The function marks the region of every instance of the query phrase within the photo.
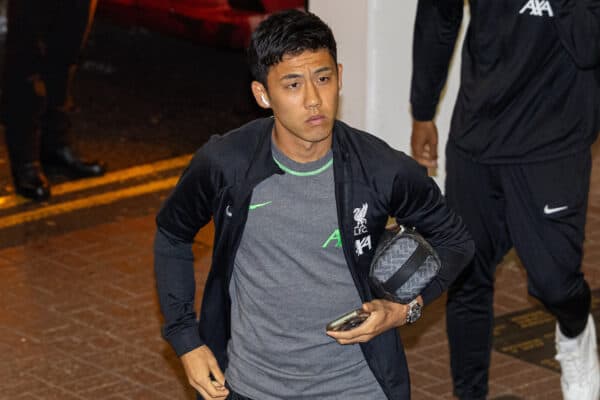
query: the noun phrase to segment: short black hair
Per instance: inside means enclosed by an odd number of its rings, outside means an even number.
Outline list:
[[[335,38],[329,26],[313,13],[292,9],[276,12],[260,23],[252,35],[248,51],[248,61],[254,79],[266,86],[266,81],[269,68],[282,60],[285,55],[297,55],[307,50],[315,51],[322,49],[328,50],[337,65],[337,50]]]

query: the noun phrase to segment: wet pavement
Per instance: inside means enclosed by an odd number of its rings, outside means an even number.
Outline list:
[[[194,399],[194,393],[188,386],[178,359],[159,335],[161,320],[155,293],[152,263],[152,246],[155,213],[192,153],[210,134],[222,132],[260,114],[248,96],[248,79],[241,52],[208,48],[138,30],[127,30],[97,23],[77,84],[78,111],[74,115],[76,146],[82,153],[106,159],[111,167],[106,177],[72,182],[53,176],[55,195],[48,203],[34,204],[11,197],[4,147],[0,145],[0,241],[0,400],[141,399]],[[413,385],[413,400],[452,399],[442,297],[425,310],[424,318],[413,326],[401,329],[407,350]],[[534,361],[523,352],[508,352],[505,347],[493,351],[490,399],[560,399],[559,374],[538,360],[551,360],[551,349]],[[498,270],[495,306],[499,328],[514,315],[535,314],[536,301],[526,296],[525,273],[513,253]],[[584,270],[596,294],[600,288],[600,145],[596,144],[585,249]],[[212,225],[200,231],[194,246],[198,299],[201,295],[212,251]],[[537,333],[537,337],[520,337],[521,342],[537,343],[536,339],[552,340],[547,333]]]

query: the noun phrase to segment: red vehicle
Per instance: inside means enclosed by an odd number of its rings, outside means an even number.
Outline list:
[[[118,23],[125,25],[135,25],[169,34],[183,37],[203,43],[239,48],[247,46],[251,33],[258,23],[264,19],[269,14],[280,10],[292,8],[305,8],[305,0],[99,0],[97,12],[99,16],[105,16]]]

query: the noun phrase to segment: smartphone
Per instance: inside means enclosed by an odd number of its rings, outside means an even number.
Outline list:
[[[330,322],[326,327],[326,331],[345,331],[350,330],[358,326],[368,318],[370,314],[366,312],[361,309],[356,309],[345,314]]]

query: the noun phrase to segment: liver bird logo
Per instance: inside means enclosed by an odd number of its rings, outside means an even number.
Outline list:
[[[357,223],[354,229],[354,235],[356,236],[367,232],[366,224],[367,222],[366,216],[368,208],[368,204],[364,203],[361,208],[355,208],[353,211],[354,219]]]

